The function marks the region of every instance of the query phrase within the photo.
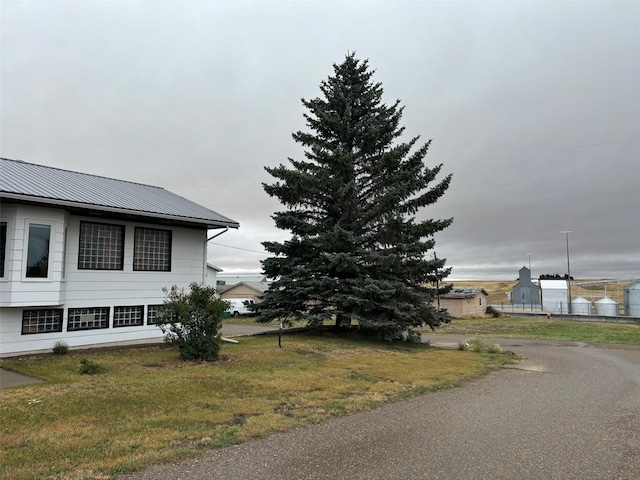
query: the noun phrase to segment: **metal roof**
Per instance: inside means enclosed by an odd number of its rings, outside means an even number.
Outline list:
[[[613,305],[613,304],[617,305],[619,304],[609,297],[604,297],[594,302],[597,304],[609,304]]]
[[[453,288],[447,293],[441,296],[441,298],[473,298],[481,292],[488,296],[488,293],[482,288]]]
[[[266,292],[270,286],[270,282],[246,282],[242,281],[232,285],[228,285],[218,286],[218,293],[223,293],[234,288],[242,285],[254,290],[257,292],[262,293]]]
[[[148,185],[33,164],[18,160],[0,158],[0,198],[6,199],[52,205],[89,211],[131,215],[159,219],[171,223],[193,224],[210,228],[239,228],[238,222],[162,188]]]
[[[539,280],[541,289],[546,290],[551,290],[555,289],[562,290],[566,290],[568,286],[566,280]]]

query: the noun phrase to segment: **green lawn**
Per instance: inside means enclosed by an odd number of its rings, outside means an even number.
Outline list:
[[[575,321],[501,317],[497,318],[483,317],[484,318],[454,319],[452,323],[444,326],[429,334],[460,334],[474,336],[493,336],[511,338],[525,338],[578,341],[597,343],[611,343],[640,345],[640,326],[636,325],[595,322],[587,322]]]
[[[640,326],[636,325],[599,322],[571,321],[554,319],[520,318],[503,317],[495,318],[488,316],[477,318],[454,319],[451,324],[444,325],[434,332],[427,328],[423,331],[431,335],[461,334],[473,336],[493,336],[509,338],[525,338],[578,341],[598,343],[611,343],[640,345]],[[255,317],[227,318],[224,323],[234,324],[255,325]],[[295,326],[304,326],[304,322],[300,322]]]
[[[483,374],[514,360],[508,355],[486,354],[431,348],[425,345],[395,344],[340,339],[329,336],[283,336],[282,348],[278,348],[276,336],[243,337],[237,345],[223,344],[220,361],[213,363],[191,363],[178,360],[178,350],[159,346],[106,351],[79,352],[61,356],[50,355],[25,359],[1,360],[0,366],[43,379],[46,383],[0,390],[0,478],[13,480],[49,478],[74,479],[102,479],[133,471],[155,463],[175,461],[215,447],[232,444],[294,427],[318,423],[330,417],[372,408],[387,402],[457,385],[466,379]],[[91,376],[79,374],[79,363],[84,358],[104,366],[105,373]]]
[[[238,345],[223,344],[220,361],[213,363],[190,363],[179,360],[177,350],[160,346],[106,351],[77,352],[61,356],[50,355],[0,361],[0,366],[46,380],[43,384],[0,389],[0,478],[15,479],[55,478],[64,479],[106,479],[156,463],[176,461],[211,448],[236,443],[294,427],[321,422],[330,417],[372,408],[384,403],[456,385],[515,360],[509,354],[483,354],[418,345],[361,341],[316,335],[283,336],[282,348],[277,347],[277,336],[242,337]],[[632,325],[489,317],[457,320],[428,335],[454,334],[469,337],[510,337],[632,344],[640,345],[640,326]],[[80,361],[85,358],[105,367],[105,373],[91,376],[79,374]],[[227,319],[225,323],[253,324],[254,318]]]

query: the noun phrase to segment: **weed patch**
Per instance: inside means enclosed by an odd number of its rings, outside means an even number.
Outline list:
[[[85,375],[95,375],[103,373],[107,370],[103,365],[87,359],[82,359],[80,362],[79,373]]]

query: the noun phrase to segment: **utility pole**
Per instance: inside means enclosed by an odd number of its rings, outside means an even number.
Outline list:
[[[436,284],[437,300],[438,312],[440,312],[440,301],[439,282],[439,270],[440,269],[436,268]],[[434,260],[438,261],[437,260],[437,256],[435,250],[434,251]]]
[[[573,231],[563,231],[560,233],[564,233],[566,237],[566,246],[567,264],[568,278],[567,282],[568,286],[568,313],[572,315],[571,294],[571,276],[570,271],[569,248],[569,235]]]

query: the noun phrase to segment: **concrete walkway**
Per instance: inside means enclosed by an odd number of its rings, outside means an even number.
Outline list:
[[[0,369],[0,388],[5,388],[39,383],[43,383],[42,380],[30,377],[8,370]]]

